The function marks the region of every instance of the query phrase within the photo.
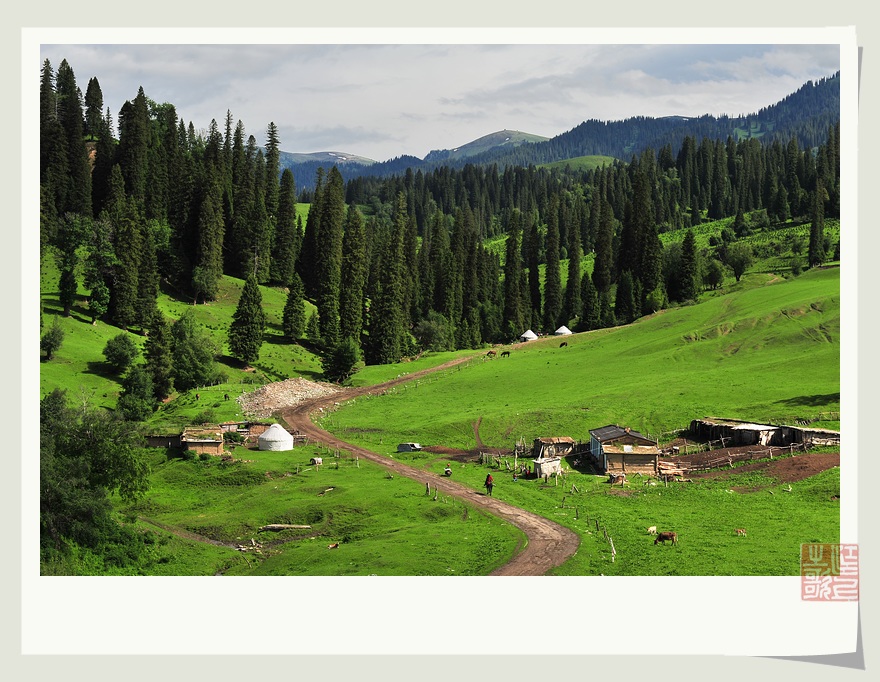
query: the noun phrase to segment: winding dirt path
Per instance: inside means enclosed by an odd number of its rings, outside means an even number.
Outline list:
[[[367,394],[379,394],[396,385],[417,379],[432,372],[441,371],[478,357],[469,355],[435,367],[399,377],[386,383],[368,387],[342,389],[339,393],[308,400],[298,405],[280,410],[278,415],[290,428],[298,430],[313,440],[331,448],[349,452],[380,465],[394,473],[424,484],[481,508],[509,522],[523,531],[527,537],[527,544],[506,564],[493,571],[490,575],[528,576],[545,574],[551,569],[561,564],[577,551],[581,539],[576,533],[547,519],[516,507],[439,475],[400,463],[371,451],[341,440],[312,423],[311,415],[321,409],[331,408],[337,403]]]

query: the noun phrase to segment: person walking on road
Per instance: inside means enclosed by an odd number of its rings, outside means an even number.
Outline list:
[[[487,475],[484,485],[486,489],[489,496],[492,496],[492,492],[494,483],[491,473]]]

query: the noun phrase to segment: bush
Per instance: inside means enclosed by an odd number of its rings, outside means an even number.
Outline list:
[[[62,345],[64,338],[64,331],[61,327],[57,317],[53,321],[52,325],[41,338],[40,343],[40,350],[46,354],[46,360],[51,360]]]
[[[116,373],[121,374],[127,370],[138,356],[140,351],[137,345],[129,333],[123,332],[108,340],[103,350],[103,354],[107,363]]]

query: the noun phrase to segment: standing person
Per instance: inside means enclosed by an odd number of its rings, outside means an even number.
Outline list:
[[[486,489],[489,496],[492,496],[492,492],[494,483],[491,473],[487,475],[484,485]]]

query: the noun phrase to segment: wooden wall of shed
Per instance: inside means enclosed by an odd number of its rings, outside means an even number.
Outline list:
[[[185,449],[200,454],[205,454],[220,455],[224,454],[224,446],[223,442],[209,443],[202,443],[184,442],[182,445]]]
[[[659,455],[642,454],[632,453],[606,453],[606,472],[613,472],[638,473],[648,475],[656,475],[658,466]]]
[[[732,424],[721,424],[699,420],[692,420],[690,427],[690,432],[693,438],[700,441],[710,441],[725,440],[725,446],[732,447],[755,445],[764,445],[783,446],[803,441],[803,431],[792,427],[765,425],[769,428],[759,429],[742,428]]]

